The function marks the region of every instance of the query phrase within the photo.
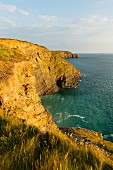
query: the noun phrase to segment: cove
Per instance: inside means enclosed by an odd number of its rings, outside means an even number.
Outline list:
[[[75,67],[81,71],[81,75],[83,75],[79,84],[77,88],[67,89],[60,89],[58,93],[52,94],[53,95],[42,96],[42,103],[46,109],[47,109],[52,113],[54,121],[56,122],[59,127],[78,127],[90,129],[102,133],[105,139],[113,141],[113,54],[80,54],[80,58],[78,59],[67,59],[68,62],[72,63]]]

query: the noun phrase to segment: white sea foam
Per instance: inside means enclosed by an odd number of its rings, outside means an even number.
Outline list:
[[[81,74],[82,79],[84,77],[86,77],[86,74]]]
[[[52,108],[52,106],[47,106],[47,108],[48,110]]]
[[[64,121],[60,120],[55,121],[58,123],[62,123]]]
[[[58,117],[61,118],[62,118],[62,112],[58,113],[55,114],[60,116]]]
[[[84,121],[85,117],[78,115],[69,115],[69,117],[67,118],[73,117],[77,117],[81,119],[83,120],[81,121],[88,123],[85,119]]]
[[[104,139],[113,138],[113,134],[108,134],[110,135],[103,135],[103,137]]]
[[[89,122],[83,119],[82,120],[83,122],[87,123]]]
[[[71,117],[77,117],[81,119],[84,119],[85,117],[78,115],[69,115],[69,119]]]
[[[85,117],[77,114],[73,115],[71,115],[66,112],[65,113],[64,115],[61,111],[60,113],[56,113],[55,118],[55,119],[57,123],[60,123],[72,117],[76,117],[79,118],[84,122],[89,123],[86,121],[85,119],[84,121]]]

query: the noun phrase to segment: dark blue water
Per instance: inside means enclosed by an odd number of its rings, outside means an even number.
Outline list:
[[[81,54],[79,59],[68,59],[68,61],[78,68],[84,76],[82,77],[78,87],[74,89],[63,89],[58,92],[58,93],[42,97],[42,102],[45,107],[46,108],[53,114],[53,118],[59,127],[79,127],[86,128],[100,132],[103,134],[104,138],[108,139],[113,141],[113,54]]]

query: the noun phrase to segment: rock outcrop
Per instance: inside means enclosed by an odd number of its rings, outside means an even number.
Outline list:
[[[68,59],[69,58],[79,58],[80,56],[78,54],[72,53],[68,51],[52,51],[53,54],[58,54],[60,57]]]
[[[41,131],[52,130],[57,130],[57,125],[53,122],[51,114],[43,107],[39,96],[42,95],[53,93],[58,91],[59,87],[66,88],[72,87],[76,87],[78,83],[80,75],[80,71],[73,66],[62,58],[57,54],[53,53],[46,48],[32,43],[15,40],[7,39],[0,39],[0,111],[4,114],[9,114],[14,116],[23,121],[27,124],[37,126]]]

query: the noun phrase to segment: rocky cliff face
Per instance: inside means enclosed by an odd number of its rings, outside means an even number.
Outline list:
[[[66,58],[79,58],[80,56],[78,54],[72,53],[68,51],[52,51],[53,54],[58,54],[60,57],[68,59]]]
[[[80,75],[80,72],[74,67],[62,58],[57,54],[53,53],[46,48],[30,43],[16,40],[4,39],[0,39],[0,111],[4,114],[9,114],[20,119],[25,122],[29,125],[33,125],[38,127],[41,131],[50,130],[56,130],[57,128],[56,124],[53,122],[51,114],[46,110],[44,108],[41,103],[39,95],[49,94],[58,91],[59,87],[65,88],[70,87],[76,87],[78,83]]]

